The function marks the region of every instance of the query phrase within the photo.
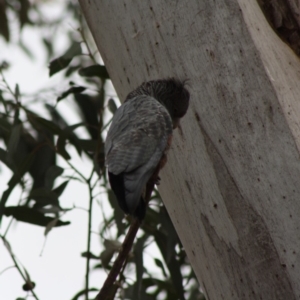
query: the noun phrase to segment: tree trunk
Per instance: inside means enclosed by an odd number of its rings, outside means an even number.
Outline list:
[[[299,157],[300,135],[300,61],[285,43],[274,33],[255,0],[129,1],[80,0],[86,18],[119,96],[123,100],[127,93],[146,80],[170,77],[187,78],[191,99],[190,108],[174,138],[167,165],[161,175],[160,193],[190,260],[191,264],[208,299],[215,300],[243,299],[284,300],[300,299],[300,168]]]

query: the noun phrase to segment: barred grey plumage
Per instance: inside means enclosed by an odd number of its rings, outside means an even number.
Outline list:
[[[146,210],[145,204],[142,196],[144,188],[156,169],[165,153],[171,141],[172,133],[172,127],[176,129],[179,119],[186,113],[189,102],[189,93],[184,86],[185,83],[170,77],[170,79],[157,80],[146,82],[130,93],[128,95],[123,105],[121,105],[114,115],[111,126],[109,130],[105,144],[105,149],[106,161],[111,186],[118,200],[120,206],[125,213],[133,215],[140,219],[144,218]]]

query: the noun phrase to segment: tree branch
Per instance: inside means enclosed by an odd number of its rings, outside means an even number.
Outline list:
[[[91,249],[90,251],[91,245],[91,238],[92,218],[92,211],[93,199],[91,181],[94,171],[94,169],[93,169],[89,178],[87,181],[89,189],[89,200],[88,219],[88,228],[87,247],[87,251],[86,266],[85,285],[85,296],[86,300],[90,299],[89,298],[88,293],[89,295],[89,283],[90,263],[90,257]]]
[[[37,296],[33,290],[34,286],[34,284],[30,279],[28,274],[25,269],[26,275],[24,274],[19,265],[8,241],[7,240],[4,236],[0,235],[0,237],[2,240],[12,259],[14,263],[14,267],[16,268],[26,284],[30,285],[33,288],[29,289],[29,290],[33,297],[37,300],[39,300]]]
[[[118,288],[115,288],[115,282],[117,278],[121,271],[121,270],[125,263],[132,246],[137,233],[140,227],[141,223],[140,219],[134,219],[129,229],[122,245],[122,247],[114,263],[112,268],[105,281],[100,291],[96,296],[95,300],[105,300],[112,299],[112,295],[116,293]],[[161,166],[159,165],[151,178],[148,182],[146,186],[145,198],[146,206],[147,206],[150,200],[155,184],[157,180],[159,171]]]

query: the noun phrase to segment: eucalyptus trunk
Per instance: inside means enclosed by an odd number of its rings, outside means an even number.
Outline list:
[[[190,108],[181,123],[181,127],[174,135],[173,143],[168,156],[168,162],[161,175],[160,193],[207,299],[215,300],[252,299],[299,299],[300,291],[300,183],[300,166],[299,157],[300,135],[299,125],[300,115],[300,67],[299,60],[289,47],[276,35],[265,18],[256,1],[252,0],[126,1],[80,0],[83,11],[121,101],[126,95],[144,81],[170,77],[188,80],[188,88],[191,94]]]

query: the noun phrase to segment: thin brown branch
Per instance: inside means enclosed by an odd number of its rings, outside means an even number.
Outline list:
[[[105,281],[100,291],[96,296],[95,300],[105,300],[112,299],[113,293],[116,293],[117,289],[115,285],[116,280],[122,269],[127,259],[129,253],[131,249],[137,233],[142,222],[138,219],[134,219],[129,229],[122,245],[122,247],[114,263],[112,268]],[[159,165],[152,177],[148,182],[146,187],[145,200],[147,206],[150,200],[152,192],[154,188],[156,180],[158,177],[160,167]]]
[[[136,235],[140,226],[140,222],[138,219],[134,219],[133,223],[131,225],[123,243],[121,251],[120,251],[118,256],[114,263],[113,267],[108,275],[107,279],[106,279],[102,288],[98,294],[95,299],[98,300],[103,300],[108,299],[108,296],[112,294],[111,293],[114,284],[122,268],[125,261],[126,260],[131,249]]]

